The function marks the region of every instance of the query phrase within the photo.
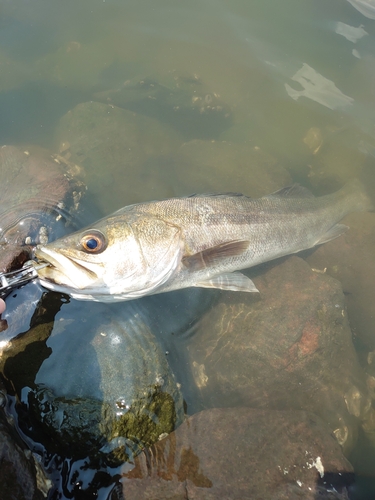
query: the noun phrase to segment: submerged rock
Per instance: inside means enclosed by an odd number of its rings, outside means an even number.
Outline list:
[[[182,422],[184,413],[182,396],[169,367],[164,353],[137,309],[136,303],[120,304],[118,308],[97,304],[73,302],[58,312],[65,301],[59,294],[46,294],[39,305],[29,331],[11,340],[3,350],[1,361],[1,370],[9,385],[9,392],[13,389],[19,402],[19,424],[24,433],[44,445],[48,452],[76,458],[102,456],[105,461],[116,459],[122,461],[139,452],[141,448],[158,440],[160,436],[169,433]],[[56,313],[55,322],[51,321]]]
[[[347,182],[355,177],[359,177],[365,164],[366,154],[360,150],[359,146],[362,135],[352,128],[324,130],[323,133],[324,137],[313,137],[312,130],[317,129],[314,127],[307,132],[304,141],[307,146],[308,146],[312,154],[308,161],[309,170],[308,175],[309,182],[314,186],[327,193],[334,191],[338,189]]]
[[[26,447],[18,435],[15,429],[8,420],[3,408],[6,398],[4,390],[2,385],[0,385],[0,396],[1,400],[0,415],[0,486],[1,498],[5,500],[40,500],[46,497],[48,492],[51,487],[51,481],[45,476],[44,472],[32,453]]]
[[[185,139],[196,138],[207,139],[216,138],[232,125],[232,109],[214,92],[210,91],[197,76],[181,77],[174,75],[169,82],[159,82],[155,79],[151,78],[128,80],[122,85],[116,89],[97,93],[94,97],[99,101],[113,104],[162,121],[182,134]]]
[[[300,258],[292,257],[281,262],[262,267],[262,274],[253,280],[260,292],[260,297],[244,294],[222,294],[221,300],[203,317],[189,347],[192,368],[206,405],[211,407],[244,405],[258,408],[281,409],[302,409],[319,415],[328,425],[346,452],[351,450],[356,441],[358,421],[369,422],[372,417],[371,403],[363,374],[352,343],[351,332],[347,318],[343,294],[339,282],[326,275],[311,271],[310,267]]]
[[[70,111],[61,119],[56,135],[61,154],[84,168],[89,192],[91,196],[95,197],[95,202],[105,214],[120,208],[118,200],[122,199],[121,206],[144,200],[148,200],[155,198],[155,180],[154,175],[150,173],[150,168],[153,163],[162,162],[174,150],[180,145],[181,141],[173,130],[166,127],[156,120],[115,106],[96,102],[87,102],[78,105]],[[116,189],[116,200],[113,196],[113,189]]]
[[[298,499],[313,500],[317,498],[343,500],[348,499],[347,488],[354,480],[353,470],[349,462],[345,459],[339,446],[322,420],[311,413],[300,411],[273,411],[245,408],[222,408],[203,411],[191,417],[174,432],[136,457],[133,468],[129,465],[124,466],[122,483],[125,499],[181,500],[191,499],[214,500],[221,498],[233,500],[238,499],[267,500]]]
[[[258,197],[271,193],[282,187],[286,186],[292,183],[290,176],[282,166],[277,164],[277,160],[259,148],[254,148],[246,144],[237,144],[227,141],[214,141],[192,140],[182,145],[176,158],[176,164],[181,167],[173,170],[165,176],[165,182],[174,181],[175,186],[183,186],[184,194],[211,192],[239,192],[249,196]]]
[[[375,249],[375,216],[371,213],[366,214],[353,214],[344,219],[350,229],[339,238],[317,248],[307,259],[311,266],[318,269],[325,270],[327,274],[337,279],[341,282],[345,295],[349,319],[353,332],[369,350],[375,350],[375,328],[373,314],[375,306],[375,263],[373,258]]]
[[[58,164],[44,153],[34,153],[24,152],[14,146],[2,146],[0,150],[0,175],[2,190],[0,205],[0,271],[7,271],[20,268],[24,262],[30,258],[31,247],[36,244],[46,242],[62,234],[61,226],[65,226],[71,220],[73,213],[77,211],[81,197],[85,189],[83,184],[67,165]]]

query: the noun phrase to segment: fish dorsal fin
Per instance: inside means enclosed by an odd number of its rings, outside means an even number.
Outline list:
[[[182,259],[182,264],[190,270],[193,271],[198,271],[206,268],[211,265],[216,264],[224,259],[241,255],[248,249],[250,242],[246,240],[235,240],[218,245],[204,250],[198,253],[188,256],[184,256]]]
[[[251,198],[241,193],[235,192],[221,192],[219,193],[206,193],[192,194],[187,197],[190,198],[200,198],[215,197],[219,198],[220,197],[242,197],[246,198],[251,199]]]
[[[290,186],[284,187],[271,194],[266,196],[266,198],[270,197],[301,198],[314,198],[314,195],[306,188],[296,183]]]
[[[250,278],[239,272],[234,272],[230,273],[224,273],[205,281],[197,282],[194,286],[198,287],[207,288],[215,288],[224,290],[237,291],[248,292],[255,293],[259,291],[254,284]]]

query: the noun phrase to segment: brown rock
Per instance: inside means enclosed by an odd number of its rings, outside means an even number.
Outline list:
[[[359,365],[352,343],[351,333],[346,314],[343,294],[339,282],[326,275],[311,271],[310,267],[300,258],[293,257],[260,269],[261,275],[254,280],[261,297],[247,294],[231,293],[224,294],[216,306],[202,319],[189,347],[192,369],[206,405],[214,407],[244,405],[259,408],[286,409],[301,409],[312,412],[322,417],[348,452],[356,441],[358,419],[367,420],[371,412],[369,398],[363,373]]]
[[[66,216],[68,212],[72,214],[77,208],[81,195],[85,188],[79,180],[73,178],[68,168],[53,161],[45,151],[36,153],[25,152],[13,146],[2,146],[0,150],[0,175],[2,190],[2,195],[0,203],[0,243],[1,247],[0,258],[0,271],[6,271],[19,268],[30,256],[30,245],[34,245],[40,242],[45,243],[41,238],[47,238],[52,225],[56,225],[56,218],[61,212]]]
[[[306,500],[321,499],[347,499],[346,485],[352,481],[352,467],[344,457],[339,446],[321,419],[307,412],[271,411],[242,408],[222,408],[203,411],[191,417],[174,432],[136,458],[135,467],[129,470],[129,465],[124,467],[123,482],[125,499],[181,500],[194,499],[215,500],[219,499],[290,500],[302,498]],[[332,479],[335,479],[336,494],[332,490]]]

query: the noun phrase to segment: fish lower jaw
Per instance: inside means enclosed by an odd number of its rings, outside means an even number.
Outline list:
[[[47,279],[44,279],[38,276],[38,280],[40,285],[48,290],[52,291],[66,294],[70,295],[71,293],[71,288],[68,286],[58,284],[51,281]]]
[[[50,280],[39,277],[38,279],[40,285],[48,290],[55,292],[62,293],[70,296],[73,298],[80,300],[103,301],[98,299],[96,295],[92,295],[88,293],[83,293],[78,291],[74,288],[72,288],[68,285],[60,284],[50,281]]]
[[[112,295],[105,291],[98,292],[90,290],[78,290],[65,285],[55,283],[51,281],[39,277],[39,284],[48,290],[68,295],[74,299],[84,301],[90,301],[111,303],[121,301],[128,300],[123,297],[119,295]]]

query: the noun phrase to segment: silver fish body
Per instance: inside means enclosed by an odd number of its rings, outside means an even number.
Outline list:
[[[337,237],[345,231],[348,227],[338,223],[348,212],[372,210],[372,206],[359,181],[352,181],[335,193],[315,198],[307,189],[295,185],[259,199],[252,199],[242,195],[221,194],[217,195],[202,195],[138,204],[126,207],[103,219],[91,226],[45,246],[38,246],[35,256],[51,265],[37,271],[41,284],[47,288],[66,293],[77,299],[109,302],[132,299],[144,296],[193,286],[217,288],[236,291],[255,292],[256,288],[250,279],[237,271],[283,256],[308,249]]]

